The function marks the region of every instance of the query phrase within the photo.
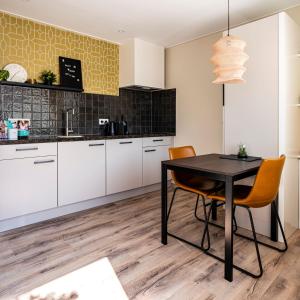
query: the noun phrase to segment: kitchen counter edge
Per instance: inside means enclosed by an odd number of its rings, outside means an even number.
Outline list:
[[[140,134],[120,135],[110,136],[88,135],[83,135],[80,137],[69,138],[65,137],[51,136],[46,136],[34,137],[34,136],[27,139],[15,140],[0,140],[0,146],[3,145],[25,144],[44,143],[68,142],[77,141],[100,140],[123,139],[137,138],[156,137],[170,136],[174,136],[177,134],[173,133],[155,133],[151,134]]]

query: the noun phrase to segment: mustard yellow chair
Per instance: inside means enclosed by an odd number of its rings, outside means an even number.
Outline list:
[[[248,212],[250,220],[253,238],[242,235],[235,232],[235,235],[249,239],[255,243],[257,257],[260,270],[258,274],[249,273],[248,271],[237,266],[233,266],[237,269],[255,278],[261,277],[263,273],[263,269],[258,246],[260,244],[281,252],[287,251],[288,247],[283,228],[277,210],[275,200],[277,196],[279,188],[281,176],[285,160],[285,156],[283,155],[275,159],[267,159],[263,160],[255,179],[253,186],[239,185],[235,185],[233,190],[234,206],[234,212],[236,206],[244,207]],[[284,248],[278,248],[274,246],[257,240],[255,228],[251,211],[251,208],[260,208],[269,205],[270,203],[273,210],[280,228],[284,242]],[[210,200],[225,202],[225,191],[223,190],[209,196]],[[208,234],[208,223],[207,221],[201,244],[203,245],[206,233]],[[208,212],[208,222],[211,215],[211,207]]]
[[[212,180],[202,176],[197,176],[189,174],[184,172],[172,171],[172,178],[176,186],[174,190],[171,202],[169,208],[167,216],[168,221],[171,211],[177,190],[179,189],[196,194],[197,198],[194,213],[196,218],[201,221],[207,222],[207,216],[205,199],[208,195],[217,191],[223,188],[224,184],[220,181]],[[169,148],[169,156],[171,160],[196,156],[195,149],[191,146],[185,146],[179,147]],[[197,212],[199,197],[202,199],[203,209],[205,220],[204,220],[197,216]],[[207,233],[208,239],[208,249],[210,246],[209,237],[209,233]],[[203,241],[202,246],[203,246],[204,242]]]

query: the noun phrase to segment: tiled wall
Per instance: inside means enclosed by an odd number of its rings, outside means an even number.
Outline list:
[[[104,94],[117,95],[119,83],[119,46],[102,40],[79,34],[36,22],[31,20],[11,15],[0,11],[0,69],[9,63],[17,63],[22,65],[27,70],[29,78],[38,80],[41,70],[50,69],[59,76],[58,57],[62,56],[81,60],[82,66],[83,84],[86,92]]]
[[[175,132],[176,128],[176,102],[174,105],[174,99],[176,99],[176,89],[171,89],[169,90],[157,91],[152,93],[152,132],[159,133],[162,127],[167,132]]]
[[[176,90],[174,89],[152,92],[136,91],[120,89],[120,96],[114,96],[95,94],[68,92],[59,91],[35,88],[17,87],[2,85],[0,94],[1,98],[0,107],[0,113],[3,118],[30,118],[32,128],[31,135],[51,135],[62,134],[64,125],[63,115],[63,111],[67,109],[74,109],[75,113],[71,120],[75,134],[96,134],[104,135],[104,128],[99,126],[98,121],[99,118],[108,118],[113,121],[120,120],[121,116],[128,122],[129,132],[133,134],[154,133],[175,133],[176,128],[175,124],[176,104]]]

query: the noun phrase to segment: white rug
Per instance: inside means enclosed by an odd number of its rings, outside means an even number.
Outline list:
[[[128,300],[128,299],[107,257],[100,260],[79,269],[52,281],[29,292],[18,297],[17,300],[98,300]]]

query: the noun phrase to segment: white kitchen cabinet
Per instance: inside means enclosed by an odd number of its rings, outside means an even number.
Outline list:
[[[106,187],[105,172],[106,165],[105,158],[105,141],[99,140],[93,141],[63,142],[58,143],[58,205],[60,206],[74,203],[99,197],[104,196]]]
[[[120,87],[132,86],[133,85],[153,87],[160,88],[164,88],[165,85],[164,80],[165,76],[164,71],[165,50],[164,47],[137,38],[133,38],[124,41],[120,46]]]
[[[170,159],[168,157],[168,148],[171,146],[157,146],[155,147],[149,147],[143,148],[143,186],[145,186],[161,182],[161,161]]]
[[[107,194],[111,194],[133,189],[138,188],[142,186],[142,139],[137,138],[135,139],[126,139],[108,140],[106,145],[107,145],[106,153],[107,171],[106,175],[107,183]]]
[[[45,156],[43,157],[39,157],[19,159],[4,160],[0,161],[0,168],[3,175],[0,182],[1,195],[0,200],[0,220],[2,220],[40,211],[52,208],[57,207],[57,156]]]

